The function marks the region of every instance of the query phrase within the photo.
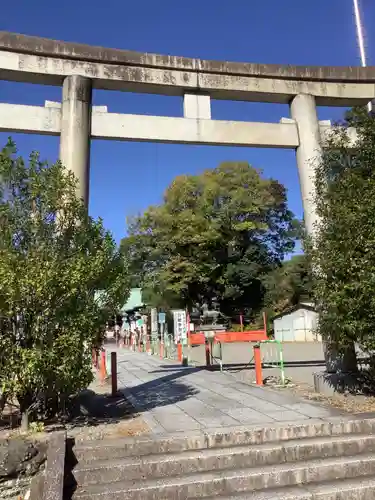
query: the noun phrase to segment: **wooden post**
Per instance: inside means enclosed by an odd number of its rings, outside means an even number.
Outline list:
[[[205,342],[205,351],[206,363],[206,367],[210,367],[211,365],[211,361],[210,348],[208,339],[206,337]]]
[[[240,314],[240,323],[241,331],[242,333],[244,329],[243,320],[243,316],[244,315]]]
[[[190,334],[191,336],[190,324],[191,326],[190,319],[190,315],[188,310],[187,312],[187,360],[186,358],[187,365],[189,364],[191,355],[191,339]]]
[[[267,323],[266,312],[263,312],[263,317],[264,327],[264,331],[267,336]]]
[[[117,353],[115,352],[111,352],[111,378],[112,396],[115,397],[117,393]]]
[[[177,345],[177,358],[179,362],[182,362],[182,345],[180,341],[179,341]]]
[[[263,385],[262,370],[261,352],[259,344],[255,344],[253,350],[254,348],[254,361],[255,365],[256,383],[258,385]]]

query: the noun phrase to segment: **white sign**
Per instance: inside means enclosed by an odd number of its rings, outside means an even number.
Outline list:
[[[173,310],[174,334],[174,338],[175,342],[182,342],[186,341],[187,337],[187,333],[186,312],[185,310],[175,310],[174,312]]]

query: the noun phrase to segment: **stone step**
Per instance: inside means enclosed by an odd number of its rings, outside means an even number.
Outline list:
[[[273,489],[266,491],[259,491],[230,496],[218,496],[206,498],[206,500],[277,500],[374,500],[375,496],[375,478],[363,478],[335,481],[319,484],[310,484],[303,486],[280,488]]]
[[[109,483],[117,481],[168,477],[215,470],[240,469],[308,460],[341,456],[354,456],[365,452],[368,453],[375,452],[375,435],[343,435],[334,437],[310,438],[258,445],[239,446],[231,448],[216,448],[200,450],[191,450],[176,454],[154,455],[143,457],[131,457],[113,460],[101,460],[93,462],[80,464],[74,471],[74,477],[79,485],[96,484],[101,481]]]
[[[308,483],[317,483],[363,477],[375,475],[375,456],[371,454],[352,457],[331,458],[320,460],[309,460],[301,463],[285,464],[274,466],[265,466],[248,469],[207,472],[185,476],[171,477],[154,480],[146,480],[120,481],[112,483],[102,483],[81,488],[74,493],[73,498],[83,500],[153,500],[157,498],[170,500],[201,498],[220,495],[225,496],[242,493],[303,484],[308,487]]]
[[[297,439],[355,434],[368,434],[375,433],[375,419],[353,419],[340,417],[329,421],[311,420],[293,424],[275,424],[265,428],[260,426],[238,427],[220,429],[216,431],[182,433],[157,436],[151,436],[117,439],[108,439],[82,443],[75,446],[74,451],[76,458],[79,462],[87,462],[99,460],[123,458],[131,456],[141,456],[153,454],[172,453],[177,453],[189,450],[193,450],[262,444]]]

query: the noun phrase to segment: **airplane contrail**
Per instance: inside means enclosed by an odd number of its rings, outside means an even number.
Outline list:
[[[359,5],[359,0],[353,0],[353,4],[355,19],[356,29],[360,55],[361,63],[362,67],[366,67],[367,65],[366,55],[366,51],[364,39],[364,31],[361,16]],[[368,111],[371,112],[372,110],[372,102],[368,102]]]

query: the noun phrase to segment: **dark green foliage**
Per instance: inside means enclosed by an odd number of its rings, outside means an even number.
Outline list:
[[[320,331],[324,338],[329,338],[341,345],[349,344],[353,341],[358,341],[365,349],[372,351],[375,347],[375,119],[367,114],[364,109],[357,109],[348,114],[345,127],[353,126],[357,129],[358,139],[354,149],[350,148],[347,131],[337,130],[329,141],[323,155],[323,160],[317,172],[317,205],[320,218],[315,247],[312,252],[315,274],[315,294],[320,314]]]
[[[87,386],[91,379],[91,349],[100,343],[107,316],[124,303],[129,290],[125,261],[117,249],[111,236],[104,228],[101,221],[95,221],[89,217],[82,201],[76,198],[76,182],[72,174],[66,171],[60,163],[50,165],[40,162],[38,154],[33,153],[27,163],[17,156],[14,146],[11,142],[0,152],[0,394],[12,400],[17,398],[24,413],[37,406],[44,412],[52,408],[56,410],[56,403]]]
[[[285,253],[292,251],[298,226],[287,206],[285,188],[275,180],[262,178],[259,172],[246,163],[229,162],[222,164],[214,170],[207,170],[202,175],[177,177],[165,192],[163,203],[159,206],[151,207],[141,216],[129,222],[129,237],[122,241],[121,248],[129,260],[134,283],[141,284],[148,297],[153,297],[154,305],[158,302],[189,306],[197,302],[210,304],[216,299],[223,313],[233,316],[243,312],[254,317],[263,305],[264,285],[264,276],[281,263]]]
[[[284,261],[281,266],[277,268],[266,276],[264,282],[266,289],[265,304],[271,315],[279,313],[301,302],[308,302],[312,300],[312,278],[310,268],[310,262],[307,255],[303,254],[293,256],[290,260]]]

